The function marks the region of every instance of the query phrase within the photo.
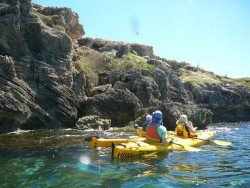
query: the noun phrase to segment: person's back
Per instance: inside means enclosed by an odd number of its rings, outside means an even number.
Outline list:
[[[190,133],[189,129],[187,128],[186,127],[185,123],[181,122],[178,122],[176,125],[175,131],[177,136],[187,138],[189,137]]]
[[[150,125],[147,126],[146,133],[148,139],[151,140],[161,142],[165,144],[170,141],[167,141],[167,131],[165,127],[163,125],[162,115],[161,111],[155,111],[152,116],[152,120]]]
[[[194,128],[191,121],[188,121],[187,116],[188,115],[181,115],[179,119],[176,123],[176,127],[175,129],[176,135],[182,137],[186,138],[195,137],[196,135],[195,130],[197,129],[195,128]]]

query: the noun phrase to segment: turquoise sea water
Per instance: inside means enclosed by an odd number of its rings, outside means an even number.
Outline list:
[[[228,187],[250,187],[250,149],[249,145],[250,123],[240,123],[236,124],[217,124],[209,126],[208,129],[217,131],[217,136],[213,139],[231,141],[233,144],[229,147],[223,147],[211,144],[201,146],[202,152],[178,152],[178,151],[162,153],[157,158],[147,159],[138,159],[122,161],[111,161],[111,153],[110,149],[90,149],[82,138],[94,134],[99,134],[104,137],[125,137],[128,135],[135,135],[134,132],[121,129],[117,131],[110,131],[103,133],[97,132],[83,132],[71,130],[57,131],[35,131],[24,133],[21,131],[11,134],[5,135],[0,135],[0,187],[30,187],[34,188],[45,187],[108,187],[112,188],[117,187],[129,188],[144,187]]]

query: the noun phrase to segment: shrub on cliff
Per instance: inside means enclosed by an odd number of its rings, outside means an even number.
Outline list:
[[[240,84],[248,88],[249,90],[250,88],[250,78],[239,78],[237,79],[233,79],[235,82]]]
[[[82,50],[78,52],[78,56],[75,63],[76,63],[76,66],[79,70],[79,68],[83,70],[87,77],[87,84],[89,88],[90,89],[98,85],[98,73],[105,71],[109,71],[122,70],[125,72],[136,71],[142,72],[143,71],[148,72],[152,72],[154,68],[155,65],[151,65],[147,63],[147,59],[143,57],[130,53],[121,57],[122,58],[113,58],[105,54],[91,49],[87,47],[82,47],[81,46]]]
[[[130,53],[120,58],[116,58],[110,61],[109,64],[109,70],[124,70],[122,71],[128,72],[133,71],[133,70],[141,72],[141,71],[152,72],[154,68],[154,65],[151,65],[147,63],[147,59],[143,57],[133,54],[134,53]]]
[[[215,75],[209,72],[205,72],[197,71],[195,72],[186,70],[184,74],[180,77],[182,81],[182,82],[191,84],[194,87],[203,86],[201,85],[208,84],[220,84],[221,82]]]

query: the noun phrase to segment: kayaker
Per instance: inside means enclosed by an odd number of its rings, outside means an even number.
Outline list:
[[[162,112],[158,110],[152,114],[152,119],[151,124],[148,125],[146,129],[146,135],[149,140],[151,140],[161,142],[164,144],[169,144],[171,141],[171,139],[168,139],[167,133],[167,129],[163,126],[163,121]]]
[[[196,136],[196,131],[197,127],[193,127],[193,123],[190,121],[188,121],[188,119],[187,115],[183,115],[185,114],[181,115],[179,119],[177,120],[176,125],[175,131],[177,136],[183,137],[186,138],[190,137],[188,138],[196,137],[197,135]]]
[[[147,126],[151,123],[152,119],[152,116],[148,114],[147,116],[146,114],[146,119],[144,123],[143,124],[142,129],[143,127],[143,131],[146,131]]]

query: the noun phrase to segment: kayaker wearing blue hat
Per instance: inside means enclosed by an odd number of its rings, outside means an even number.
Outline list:
[[[152,114],[152,120],[150,124],[150,125],[147,126],[146,131],[147,138],[154,141],[158,141],[163,143],[164,144],[168,144],[171,140],[172,139],[167,139],[167,130],[163,125],[163,121],[162,112],[158,110]]]

